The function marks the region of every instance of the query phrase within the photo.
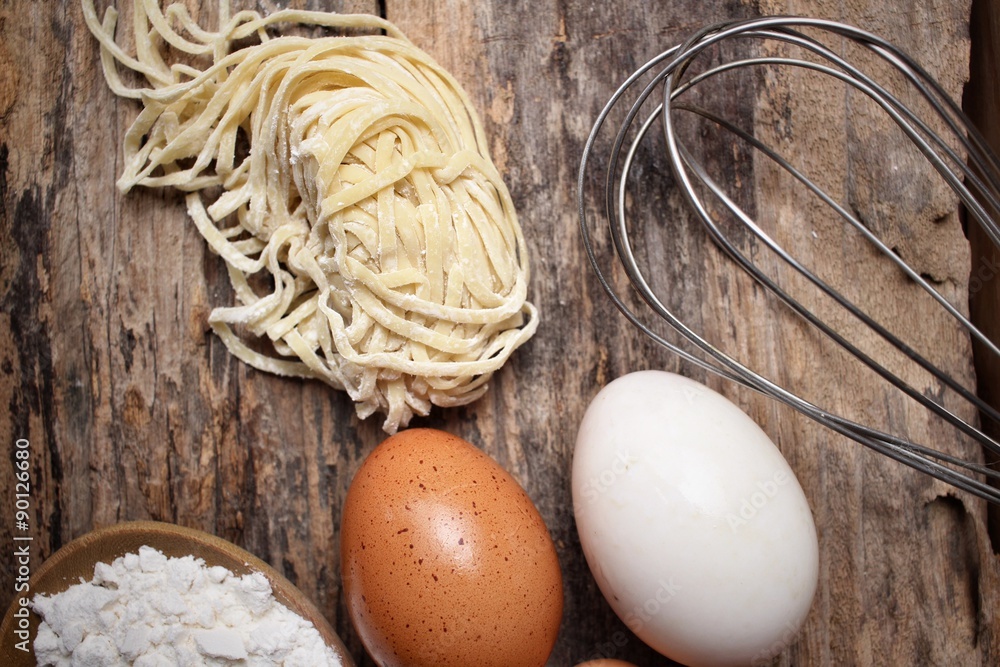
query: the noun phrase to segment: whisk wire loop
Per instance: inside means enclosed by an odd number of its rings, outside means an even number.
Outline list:
[[[1000,413],[927,359],[799,262],[769,236],[741,209],[729,198],[725,192],[682,147],[681,152],[685,165],[694,170],[700,181],[708,187],[732,213],[781,259],[894,347],[991,418],[1000,423]],[[702,221],[715,241],[752,276],[771,290],[796,312],[901,390],[998,454],[1000,450],[999,443],[903,382],[875,360],[848,341],[784,291],[728,240],[711,218]],[[837,202],[778,154],[726,120],[695,107],[685,109],[716,122],[753,145],[783,167],[860,232],[938,301],[942,301],[959,322],[978,333],[977,329],[920,276]]]
[[[1000,424],[1000,413],[926,358],[802,264],[738,205],[679,140],[673,113],[686,111],[714,124],[769,158],[832,210],[933,299],[987,352],[1000,356],[1000,348],[860,220],[778,152],[730,121],[678,98],[720,74],[751,67],[794,67],[834,78],[866,96],[885,112],[952,190],[970,215],[999,246],[1000,229],[990,212],[1000,212],[1000,162],[941,85],[900,49],[871,33],[837,22],[800,17],[770,17],[727,22],[699,30],[683,43],[657,55],[627,78],[600,112],[585,145],[578,178],[580,226],[588,258],[604,291],[633,326],[687,362],[770,397],[835,431],[897,461],[991,502],[1000,503],[1000,489],[988,482],[1000,479],[1000,472],[978,462],[966,460],[831,413],[761,375],[708,341],[687,325],[662,302],[646,278],[631,245],[626,204],[629,178],[639,150],[651,128],[660,120],[672,177],[685,202],[721,250],[795,313],[902,392],[1000,458],[1000,444],[981,429],[918,390],[861,349],[777,284],[728,238],[699,192],[706,189],[718,204],[777,257],[877,335],[963,399],[981,415]],[[658,333],[622,298],[602,268],[589,229],[586,201],[588,172],[595,146],[612,112],[634,88],[640,88],[613,138],[604,177],[604,211],[615,253],[630,284],[654,314],[701,352],[696,354]],[[866,48],[903,77],[947,130],[947,138],[941,136],[906,103],[818,39],[803,33],[804,29],[837,36]],[[820,62],[787,56],[768,55],[723,62],[685,79],[699,56],[729,39],[780,41],[814,55]],[[658,102],[639,124],[648,102]],[[640,87],[641,80],[651,75],[651,80]]]

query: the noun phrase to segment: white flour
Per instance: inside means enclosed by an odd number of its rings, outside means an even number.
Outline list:
[[[38,665],[64,667],[163,667],[209,665],[227,665],[305,667],[337,666],[342,664],[312,624],[274,599],[269,582],[260,572],[238,577],[223,567],[206,567],[203,561],[190,556],[170,559],[152,547],[141,547],[137,554],[129,554],[110,563],[97,563],[93,580],[77,584],[54,596],[35,596],[32,609],[43,618],[34,646]]]

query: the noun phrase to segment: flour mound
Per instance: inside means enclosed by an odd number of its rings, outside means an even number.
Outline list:
[[[340,666],[340,661],[313,624],[275,600],[268,580],[261,572],[238,576],[223,567],[207,567],[203,560],[189,556],[174,558],[146,545],[137,552],[95,566],[93,578],[52,596],[36,595],[31,607],[42,618],[34,646],[39,666],[70,667],[152,667],[233,665],[303,667]]]

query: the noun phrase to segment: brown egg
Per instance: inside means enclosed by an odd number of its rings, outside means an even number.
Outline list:
[[[353,479],[345,502],[341,529],[342,573],[350,617],[371,657],[382,667],[544,666],[556,640],[563,604],[561,575],[555,549],[546,527],[535,506],[519,484],[491,458],[463,439],[435,429],[408,429],[389,438],[372,452]]]

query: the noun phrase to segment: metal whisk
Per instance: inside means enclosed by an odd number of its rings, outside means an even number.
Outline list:
[[[982,445],[988,459],[1000,458],[1000,444],[981,430],[972,419],[964,419],[927,396],[859,348],[776,283],[728,238],[719,219],[720,212],[746,230],[806,281],[975,408],[980,418],[1000,423],[1000,413],[909,346],[789,254],[711,176],[678,135],[678,113],[695,114],[770,159],[827,206],[931,296],[989,353],[1000,355],[1000,349],[870,229],[844,204],[838,202],[811,179],[750,133],[718,115],[684,102],[681,98],[721,74],[753,68],[793,67],[830,77],[866,96],[891,118],[960,200],[970,223],[979,224],[994,244],[1000,245],[1000,228],[993,216],[1000,210],[1000,164],[974,127],[939,83],[902,51],[876,35],[840,23],[802,17],[771,17],[727,22],[702,29],[684,43],[662,52],[633,73],[617,90],[597,118],[581,159],[578,188],[580,225],[590,262],[615,306],[646,335],[690,363],[776,399],[837,432],[894,459],[994,503],[1000,503],[1000,489],[989,482],[1000,480],[1000,474],[989,465],[963,459],[829,412],[759,374],[709,342],[675,315],[654,292],[634,253],[629,228],[628,186],[640,148],[653,127],[660,128],[673,179],[688,206],[723,252],[788,307],[875,372],[930,411]],[[599,262],[586,204],[588,182],[603,180],[604,215],[617,259],[635,290],[652,313],[694,346],[693,353],[655,331],[616,289]],[[920,113],[837,52],[847,42],[871,54],[920,99]],[[738,40],[769,44],[784,49],[780,55],[754,56],[722,62],[717,54],[699,72],[695,66],[698,57]],[[615,108],[626,115],[615,133],[603,179],[587,177],[597,161],[595,150]]]

